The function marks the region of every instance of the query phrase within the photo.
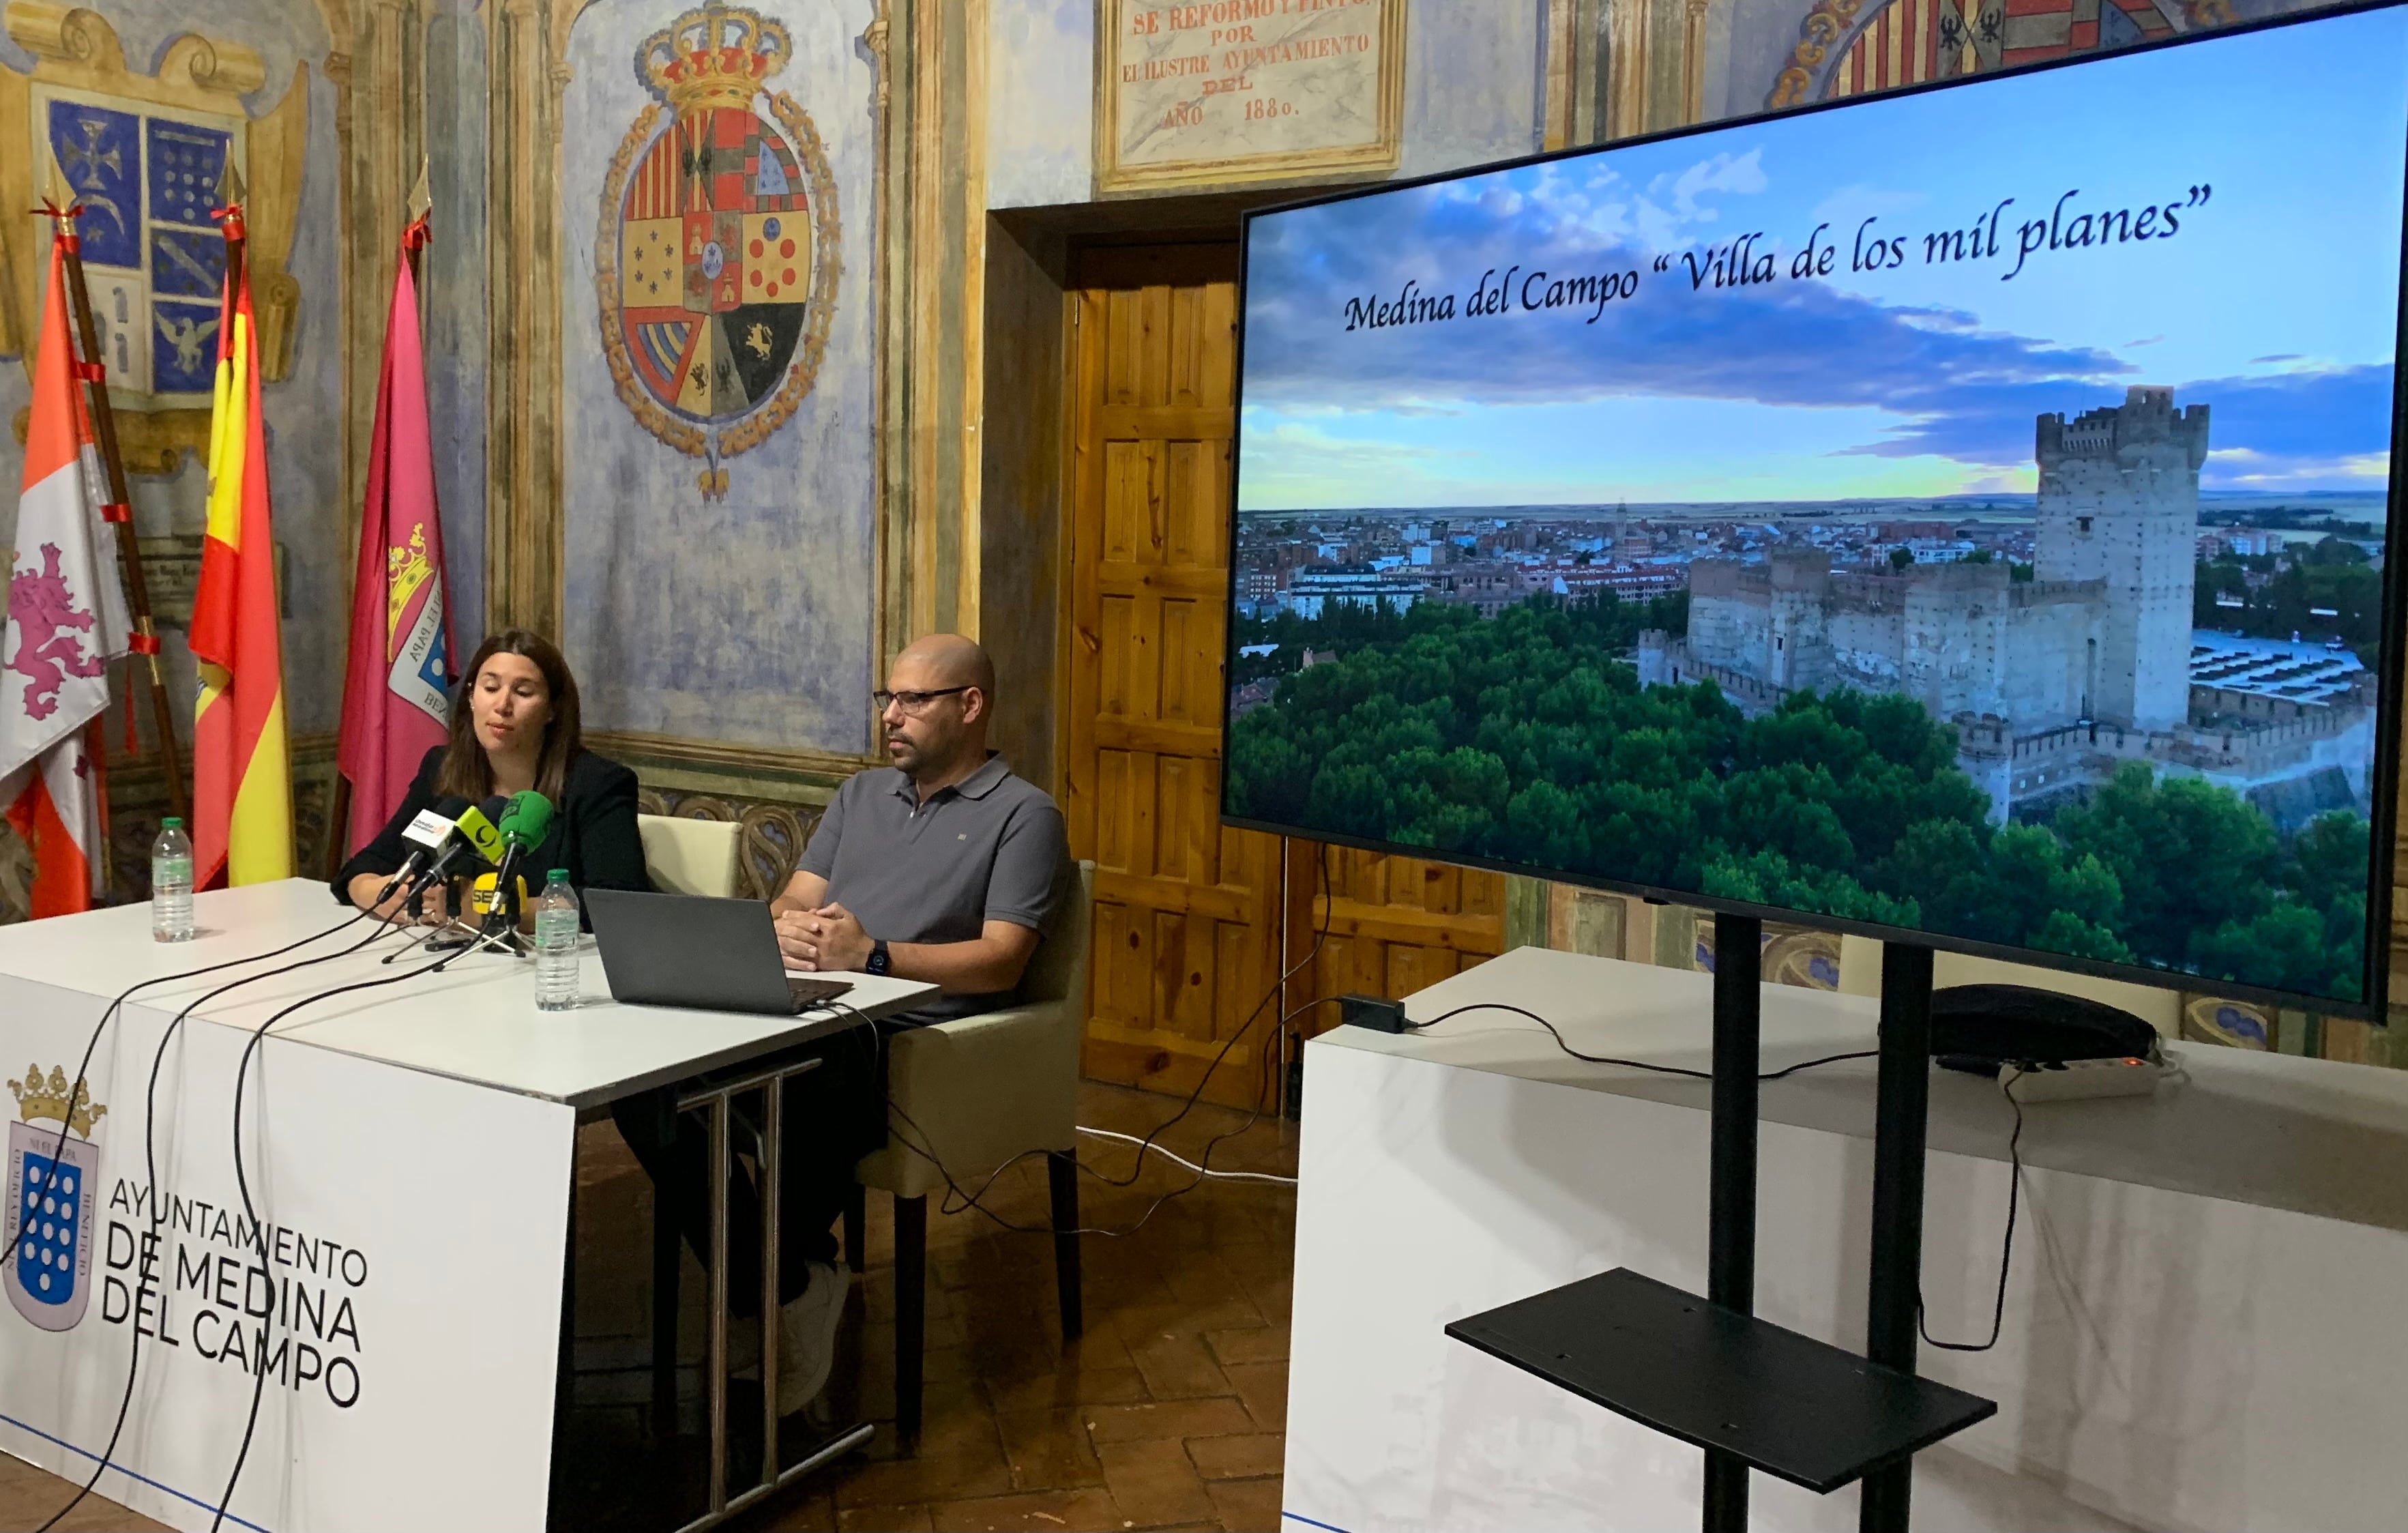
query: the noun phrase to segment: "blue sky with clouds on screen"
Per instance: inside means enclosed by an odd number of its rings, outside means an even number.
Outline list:
[[[2381,490],[2387,468],[2408,91],[2408,13],[2392,8],[1366,197],[1255,220],[1250,247],[1240,493],[1245,509],[1910,496],[2030,489],[2033,416],[2119,402],[2130,383],[2166,384],[2214,408],[2207,488]],[[2033,252],[2012,279],[2022,222],[2045,219],[2066,191],[2059,228],[2082,212],[2177,205],[2174,236]],[[1706,250],[1759,230],[1783,276],[1765,285],[1693,292],[1684,267],[1654,271],[1656,253]],[[1641,285],[1629,302],[1526,313],[1517,296],[1530,270],[1559,276],[1637,269]],[[1346,333],[1347,297],[1395,299],[1410,279],[1423,294],[1455,294],[1457,319]],[[1985,218],[2003,199],[1998,258],[1926,265],[1923,235]],[[1459,317],[1482,273],[1519,265],[1510,314]],[[1903,267],[1851,274],[1851,245],[1868,217],[1866,238],[1905,236]],[[1790,262],[1819,222],[1839,252],[1828,279],[1790,280]],[[2214,187],[2205,207],[2182,207],[2197,183]]]

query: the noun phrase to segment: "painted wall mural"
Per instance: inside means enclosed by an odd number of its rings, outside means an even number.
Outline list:
[[[873,232],[878,125],[876,57],[862,36],[878,17],[876,0],[816,0],[803,6],[670,7],[657,0],[598,0],[580,14],[568,40],[561,150],[564,639],[580,677],[591,729],[839,756],[867,752],[877,581]]]
[[[1780,107],[2116,49],[2232,22],[2237,17],[2231,0],[1815,0],[1802,21],[1791,53],[1763,101],[1767,107]]]
[[[260,310],[269,456],[290,654],[340,651],[345,581],[339,456],[322,446],[340,439],[337,94],[324,69],[333,43],[316,0],[108,0],[88,6],[7,0],[0,55],[0,545],[13,529],[26,389],[25,334],[46,268],[47,225],[27,212],[48,192],[53,161],[87,210],[79,221],[144,559],[163,627],[171,695],[189,700],[195,686],[182,635],[205,513],[205,452],[223,242],[209,216],[220,165],[230,157],[249,184],[254,297]],[[339,667],[293,667],[286,701],[297,735],[332,728],[338,707]]]
[[[217,156],[230,153],[249,182],[253,289],[262,324],[265,407],[288,655],[341,654],[346,611],[342,458],[326,445],[342,441],[341,257],[338,225],[344,54],[318,0],[7,0],[0,46],[0,549],[12,541],[27,390],[26,326],[46,269],[48,229],[32,209],[55,157],[88,208],[80,222],[90,282],[110,336],[106,344],[136,531],[163,638],[170,694],[186,726],[196,684],[184,637],[206,511],[207,393],[191,389],[185,347],[214,362],[215,284],[223,244],[201,202],[214,187]],[[286,705],[295,738],[297,820],[305,864],[313,865],[326,816],[330,739],[339,704],[340,666],[288,665]],[[111,768],[112,899],[147,895],[147,847],[166,807],[164,781],[150,759],[148,716],[140,718],[143,754]],[[27,866],[22,842],[0,829],[0,922],[22,916]],[[122,748],[122,708],[110,720],[111,751]]]
[[[784,25],[751,11],[712,7],[650,36],[636,51],[636,68],[656,101],[638,114],[614,157],[601,194],[602,227],[596,244],[603,346],[621,398],[644,428],[661,441],[704,462],[696,485],[708,498],[724,497],[728,472],[721,461],[757,445],[787,422],[814,381],[825,347],[840,269],[838,205],[833,172],[811,117],[789,93],[767,93],[762,82],[784,70],[793,46]]]

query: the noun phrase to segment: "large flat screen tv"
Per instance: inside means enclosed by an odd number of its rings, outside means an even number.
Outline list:
[[[1246,221],[1223,811],[1231,824],[2203,991],[2379,1018],[2387,946],[2401,621],[2392,564],[2408,78],[2408,7],[2349,8],[1341,195],[1253,215]]]

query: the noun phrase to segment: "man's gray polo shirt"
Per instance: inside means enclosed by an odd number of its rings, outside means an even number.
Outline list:
[[[993,755],[963,781],[939,790],[921,804],[910,779],[894,767],[859,771],[840,787],[812,836],[797,866],[828,881],[828,899],[851,911],[872,938],[890,942],[943,943],[977,939],[988,919],[1042,930],[1059,897],[1068,863],[1064,819],[1048,794],[1012,774],[999,755]],[[911,1012],[911,1021],[933,1021],[973,1014],[1012,1004],[1016,992],[981,996],[943,995]]]

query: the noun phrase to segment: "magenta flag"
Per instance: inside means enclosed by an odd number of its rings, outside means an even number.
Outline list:
[[[372,838],[398,807],[426,751],[446,741],[452,658],[444,585],[443,546],[434,479],[417,296],[408,256],[428,237],[423,218],[405,230],[389,319],[370,451],[337,761],[338,771],[352,784],[348,844],[355,849]]]

